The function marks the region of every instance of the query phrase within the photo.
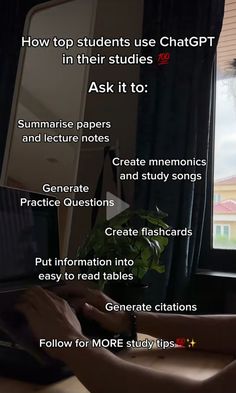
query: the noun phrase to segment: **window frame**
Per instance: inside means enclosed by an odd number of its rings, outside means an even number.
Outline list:
[[[236,250],[226,249],[217,249],[213,248],[213,232],[214,228],[213,219],[214,187],[214,160],[215,138],[216,103],[216,94],[217,72],[216,73],[217,56],[215,58],[212,75],[212,101],[210,117],[210,125],[209,152],[207,174],[207,185],[204,223],[202,241],[200,245],[200,254],[198,271],[202,271],[202,269],[210,271],[236,273]]]
[[[230,238],[231,230],[231,228],[229,224],[222,224],[214,223],[213,226],[213,235],[216,236],[217,236],[217,230],[219,227],[220,231],[219,235],[224,237],[224,236],[228,239]],[[225,228],[227,228],[227,234],[223,233],[225,232]]]

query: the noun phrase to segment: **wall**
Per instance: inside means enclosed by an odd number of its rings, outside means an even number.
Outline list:
[[[232,186],[215,186],[214,191],[215,194],[220,194],[221,198],[221,201],[226,200],[236,200],[236,190],[235,185],[230,185]]]
[[[112,146],[116,145],[118,141],[120,147],[119,154],[122,157],[131,158],[135,157],[135,152],[138,104],[138,95],[97,95],[87,95],[85,117],[88,121],[95,120],[111,121],[113,124],[112,131],[109,131]],[[99,0],[95,28],[95,37],[101,36],[113,38],[121,36],[131,38],[142,37],[143,9],[143,0],[116,1],[110,0]],[[103,161],[103,157],[102,144],[99,151],[97,146],[87,146],[83,145],[80,158],[79,171],[77,182],[80,184],[85,184],[89,185],[91,190],[90,197],[94,196],[96,186]],[[120,80],[128,82],[130,81],[139,82],[140,66],[119,66],[97,65],[90,68],[90,81],[95,80],[102,83],[107,80],[116,81]],[[91,209],[75,209],[74,213],[70,246],[70,255],[74,255],[79,244],[83,242],[90,228]],[[112,180],[111,167],[107,162],[105,173],[105,180],[103,190],[103,199],[105,196],[105,192],[109,191],[117,194],[116,186]],[[127,202],[132,203],[133,191],[133,184],[127,183],[124,188]],[[133,48],[117,48],[115,53],[130,55],[133,53]],[[102,49],[102,54],[114,54],[114,48]],[[105,214],[105,208],[100,213],[103,218]],[[107,130],[104,130],[104,134],[107,134]],[[97,52],[101,53],[101,49]]]

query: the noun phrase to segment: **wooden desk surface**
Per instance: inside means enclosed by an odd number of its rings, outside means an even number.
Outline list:
[[[160,350],[161,349],[145,350],[136,349],[125,351],[119,355],[122,358],[131,362],[174,375],[184,376],[188,375],[188,377],[197,380],[203,380],[212,376],[234,360],[233,356],[203,352],[195,350],[187,350],[179,348],[170,349]],[[78,381],[76,377],[72,377],[58,383],[47,386],[41,386],[23,383],[21,382],[0,378],[0,391],[4,393],[31,393],[35,392],[46,393],[88,393],[88,390]]]

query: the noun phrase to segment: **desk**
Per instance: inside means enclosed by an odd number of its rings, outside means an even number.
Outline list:
[[[203,352],[195,350],[187,350],[179,348],[172,349],[164,349],[166,350],[155,349],[151,350],[135,349],[123,352],[118,356],[131,362],[174,375],[184,376],[188,375],[188,377],[197,380],[203,380],[212,376],[234,360],[233,356]],[[47,386],[42,386],[27,384],[21,382],[0,378],[0,391],[4,393],[32,393],[36,392],[45,393],[88,393],[88,391],[74,376],[58,383]],[[147,336],[143,336],[139,338],[144,338]]]

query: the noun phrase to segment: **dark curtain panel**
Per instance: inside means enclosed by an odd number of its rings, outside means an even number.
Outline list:
[[[0,115],[0,170],[2,164],[9,121],[12,101],[14,90],[16,74],[21,45],[21,37],[23,33],[23,30],[27,13],[31,10],[31,8],[39,4],[47,2],[45,0],[1,0],[0,5],[0,106],[1,110]]]
[[[149,93],[141,97],[139,116],[139,125],[137,145],[137,156],[142,158],[185,159],[192,158],[207,159],[209,154],[210,119],[212,92],[212,73],[217,43],[222,25],[224,6],[224,0],[145,0],[144,31],[144,37],[158,39],[163,36],[178,38],[197,36],[215,36],[214,46],[205,45],[201,47],[178,47],[164,48],[160,46],[152,50],[144,50],[145,55],[151,54],[155,57],[162,52],[169,52],[170,56],[169,64],[163,65],[143,66],[141,76],[142,82],[149,85]],[[151,301],[163,300],[174,301],[183,300],[190,278],[196,267],[198,259],[202,232],[206,193],[206,168],[202,167],[194,168],[168,168],[163,170],[167,172],[182,172],[201,173],[204,180],[195,182],[187,181],[170,181],[166,183],[155,181],[137,183],[136,194],[136,201],[138,206],[152,209],[157,205],[162,210],[168,213],[168,223],[174,228],[190,228],[194,231],[192,237],[184,237],[172,238],[162,260],[166,265],[166,274],[151,276],[152,288],[149,295]],[[150,170],[158,173],[158,166]]]

